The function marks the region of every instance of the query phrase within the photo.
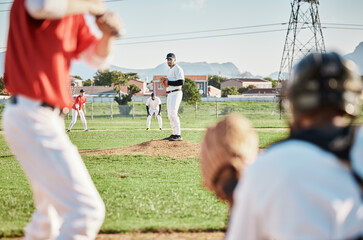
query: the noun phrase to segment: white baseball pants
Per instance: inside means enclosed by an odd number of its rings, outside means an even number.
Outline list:
[[[155,110],[149,109],[149,114],[150,114],[147,118],[147,128],[150,128],[151,119],[154,114],[157,116],[159,128],[162,128],[162,118],[159,114],[158,116],[159,110]]]
[[[18,95],[16,104],[8,103],[4,111],[3,118],[3,127],[6,139],[10,148],[15,155],[24,170],[32,188],[36,210],[33,214],[30,222],[25,229],[25,240],[31,239],[86,240],[95,238],[103,222],[105,214],[105,206],[76,148],[71,142],[64,130],[64,120],[59,115],[59,109],[53,110],[49,108],[41,107],[39,102]]]
[[[182,100],[183,95],[182,91],[178,91],[168,94],[167,99],[167,107],[168,117],[170,121],[170,124],[172,129],[173,135],[181,135],[180,122],[180,120],[178,116],[178,111],[180,104]]]
[[[68,128],[68,130],[72,130],[71,129],[76,122],[77,120],[78,115],[77,110],[76,110],[72,108],[72,120]],[[87,123],[82,109],[80,110],[79,111],[80,118],[84,127],[84,130],[87,130]]]

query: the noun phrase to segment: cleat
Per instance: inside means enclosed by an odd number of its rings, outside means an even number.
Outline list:
[[[145,129],[148,131],[149,129],[150,128]]]
[[[88,129],[86,129],[85,132],[88,132]]]
[[[67,132],[70,132],[70,130],[67,130]]]
[[[162,130],[162,128],[159,129]]]
[[[169,140],[175,137],[177,135],[172,135],[168,137],[163,139],[164,140]]]
[[[182,141],[183,140],[181,136],[182,135],[174,135],[174,137],[169,139],[169,141]]]

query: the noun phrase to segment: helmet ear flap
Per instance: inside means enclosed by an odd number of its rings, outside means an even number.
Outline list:
[[[360,114],[361,106],[362,82],[356,67],[353,62],[345,60],[337,53],[333,52],[329,53],[317,53],[311,54],[302,59],[294,68],[291,79],[286,86],[286,92],[289,103],[296,113],[310,113],[321,108],[330,108],[342,111],[347,115],[354,117]]]

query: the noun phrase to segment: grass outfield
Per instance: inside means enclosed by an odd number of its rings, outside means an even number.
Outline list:
[[[227,205],[217,200],[215,196],[203,189],[197,159],[192,158],[186,159],[173,159],[168,157],[130,156],[108,155],[110,156],[83,156],[86,165],[106,205],[107,211],[106,218],[101,229],[102,232],[159,231],[217,231],[225,229],[227,218]],[[2,134],[0,134],[0,154],[1,162],[0,169],[3,174],[0,175],[0,237],[11,236],[20,236],[34,209],[31,190],[23,172],[17,161],[8,148]],[[170,133],[169,131],[120,130],[112,129],[86,132],[82,131],[74,131],[69,134],[72,141],[80,150],[91,149],[97,149],[126,146],[164,137]],[[286,131],[269,131],[261,130],[259,134],[261,147],[265,147],[267,144],[286,136]],[[183,132],[183,136],[187,141],[200,142],[204,133],[200,130],[189,130]]]
[[[106,205],[107,213],[101,232],[160,231],[219,231],[226,228],[227,214],[227,206],[201,186],[201,178],[199,170],[198,160],[194,158],[184,159],[175,159],[168,157],[154,157],[142,155],[132,156],[109,155],[105,156],[83,156],[86,165]],[[165,113],[163,113],[164,128],[170,128],[158,132],[157,120],[152,120],[151,131],[145,131],[146,119],[142,110],[143,105],[139,104],[140,112],[134,120],[130,117],[114,116],[113,121],[106,117],[96,117],[92,120],[88,117],[89,132],[82,131],[82,123],[78,120],[69,136],[73,143],[81,150],[99,149],[128,146],[155,139],[159,139],[170,135],[171,131],[169,122]],[[3,134],[0,134],[0,194],[0,237],[9,236],[20,236],[34,209],[31,190],[23,172],[20,166],[8,148]],[[279,120],[279,116],[268,107],[266,111],[256,111],[256,109],[248,109],[245,104],[243,111],[255,127],[259,135],[260,147],[264,148],[287,135],[286,124],[284,120]],[[193,111],[186,106],[181,114],[181,126],[186,129],[182,131],[182,135],[185,140],[198,143],[202,140],[205,127],[214,123],[223,116],[222,111],[218,118],[207,114],[214,106],[205,105],[203,110],[201,105],[197,121]],[[235,110],[243,104],[234,104]],[[67,128],[70,121],[66,119],[65,124]],[[258,105],[248,105],[254,107]]]

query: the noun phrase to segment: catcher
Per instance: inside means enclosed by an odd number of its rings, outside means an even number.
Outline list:
[[[258,153],[258,139],[257,135],[249,122],[245,117],[236,115],[231,115],[219,122],[214,126],[208,128],[201,146],[200,165],[203,178],[204,186],[215,193],[220,199],[226,201],[230,207],[233,205],[233,192],[242,174],[243,169],[255,159]]]

